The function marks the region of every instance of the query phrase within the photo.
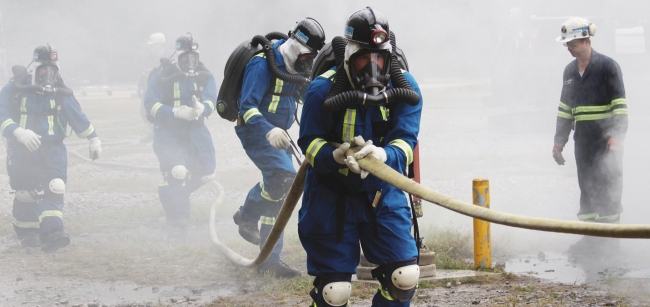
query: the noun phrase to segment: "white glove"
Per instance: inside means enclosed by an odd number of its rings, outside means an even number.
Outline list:
[[[345,163],[346,155],[346,151],[350,148],[350,144],[346,142],[341,144],[339,148],[335,149],[333,152],[333,156],[336,162],[340,164],[347,164]]]
[[[197,99],[196,96],[193,95],[192,97],[194,114],[196,119],[197,119],[203,114],[204,110],[204,104]]]
[[[369,154],[373,155],[378,161],[385,162],[387,159],[387,155],[385,151],[382,147],[378,147],[373,144],[372,140],[364,141],[363,137],[359,135],[353,138],[352,142],[356,145],[361,147],[361,149],[355,153],[355,159],[363,159]]]
[[[98,137],[94,137],[94,138],[89,139],[90,143],[89,148],[89,155],[90,159],[95,160],[99,158],[102,152],[101,143],[101,142]]]
[[[360,168],[359,164],[353,156],[347,156],[347,157],[344,161],[345,163],[351,171],[355,173],[360,174],[361,179],[365,179],[368,175],[369,173],[366,171]]]
[[[35,133],[29,129],[25,129],[18,127],[13,133],[17,140],[25,146],[31,153],[39,148],[41,144],[40,140],[41,136]]]
[[[362,149],[355,153],[355,157],[356,159],[360,159],[364,158],[369,154],[373,156],[378,160],[382,162],[386,162],[387,158],[387,155],[385,151],[382,147],[378,147],[372,144],[372,141],[368,141],[371,142],[370,144],[363,147]]]
[[[266,134],[266,139],[271,145],[272,146],[277,149],[285,149],[289,147],[290,145],[290,139],[286,132],[283,129],[276,127],[272,129]]]
[[[172,109],[175,118],[190,121],[196,120],[195,112],[194,108],[189,107],[185,105],[182,105],[182,106],[175,108]]]

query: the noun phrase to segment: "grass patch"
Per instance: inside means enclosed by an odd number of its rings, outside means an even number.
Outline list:
[[[436,268],[440,269],[469,270],[473,269],[473,264],[466,260],[473,258],[473,248],[470,232],[463,232],[454,228],[446,228],[432,227],[427,229],[425,236],[425,243],[432,251],[436,252]]]

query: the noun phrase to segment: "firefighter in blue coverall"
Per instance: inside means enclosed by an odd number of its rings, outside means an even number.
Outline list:
[[[7,138],[7,171],[10,178],[10,186],[15,192],[13,207],[13,224],[18,238],[25,247],[39,247],[44,251],[50,253],[70,244],[70,238],[64,231],[63,217],[64,195],[67,178],[67,155],[64,141],[68,124],[79,137],[90,140],[90,159],[98,159],[101,153],[101,143],[93,127],[81,109],[71,90],[65,86],[59,74],[58,54],[48,43],[37,47],[34,52],[34,59],[39,65],[35,70],[33,79],[23,66],[13,66],[14,78],[0,91],[0,128],[3,136]]]
[[[372,306],[408,306],[416,288],[419,272],[417,261],[418,251],[411,230],[411,211],[404,192],[361,170],[356,160],[370,154],[402,174],[411,162],[419,130],[422,102],[418,85],[409,73],[403,72],[404,77],[416,94],[414,106],[403,103],[371,105],[346,103],[341,109],[324,115],[331,88],[336,88],[338,83],[335,79],[343,78],[348,90],[362,91],[361,97],[379,96],[383,98],[383,90],[393,89],[394,81],[389,85],[387,75],[396,73],[390,66],[391,43],[388,37],[389,27],[386,18],[368,7],[351,15],[345,28],[346,40],[344,66],[346,74],[336,74],[336,67],[312,81],[307,92],[301,118],[299,145],[311,165],[307,172],[302,205],[299,214],[298,230],[301,242],[307,254],[307,268],[309,274],[316,277],[311,295],[313,300],[312,306],[347,306],[351,291],[351,279],[360,260],[360,244],[368,261],[380,265],[372,274],[382,283],[373,299]],[[345,152],[351,144],[363,147],[356,155],[346,157]],[[331,143],[342,143],[338,149]]]
[[[145,107],[148,114],[155,124],[154,132],[153,149],[159,161],[164,182],[158,186],[159,197],[165,212],[167,224],[178,231],[175,235],[184,236],[183,231],[189,223],[190,215],[190,194],[204,184],[213,179],[216,166],[215,153],[211,135],[203,121],[214,111],[216,98],[216,85],[214,77],[199,60],[198,44],[189,32],[176,40],[176,49],[179,53],[176,65],[169,61],[162,61],[161,66],[151,78],[145,96]]]
[[[290,139],[286,131],[293,123],[296,110],[296,95],[304,96],[304,90],[300,90],[295,83],[285,82],[272,74],[269,65],[275,65],[284,73],[309,75],[314,57],[324,44],[325,36],[323,29],[316,20],[308,18],[298,22],[291,32],[288,40],[279,40],[273,44],[276,63],[268,63],[264,52],[254,56],[246,65],[240,98],[240,115],[235,130],[248,156],[262,172],[263,180],[251,189],[244,203],[233,217],[243,238],[252,243],[262,247],[272,228],[286,193],[289,189],[295,175],[295,171],[290,152]],[[301,275],[299,271],[286,265],[279,257],[284,243],[281,237],[270,256],[258,269],[258,273],[268,273],[279,278],[288,278]],[[259,219],[262,223],[261,232],[258,228]]]

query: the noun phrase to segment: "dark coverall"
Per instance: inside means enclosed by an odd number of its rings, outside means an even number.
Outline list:
[[[13,207],[14,228],[19,239],[38,234],[43,237],[50,233],[64,230],[63,218],[64,194],[53,193],[49,187],[51,181],[58,178],[67,183],[67,152],[64,143],[68,124],[80,138],[90,139],[98,136],[74,96],[63,96],[51,94],[40,94],[33,91],[22,93],[13,90],[13,79],[0,91],[0,130],[7,139],[7,167],[11,188],[16,191]],[[18,127],[31,130],[41,136],[41,146],[32,153],[12,135]]]
[[[271,129],[278,127],[286,130],[290,128],[294,121],[294,115],[296,111],[296,97],[297,85],[274,77],[268,67],[267,59],[263,52],[253,57],[246,65],[241,92],[239,97],[241,118],[235,130],[248,156],[262,173],[263,179],[250,190],[244,204],[240,208],[246,220],[255,222],[261,219],[260,236],[262,248],[271,231],[285,195],[289,189],[295,175],[295,170],[290,153],[285,150],[279,150],[271,146],[266,139],[266,135]],[[275,264],[281,260],[280,256],[283,246],[283,235],[269,257],[263,265]],[[283,56],[277,49],[286,40],[279,40],[272,45],[275,53],[276,64],[281,71],[287,73]]]
[[[628,113],[621,69],[614,60],[592,49],[591,58],[581,78],[578,69],[577,59],[566,66],[563,77],[563,86],[560,100],[554,142],[563,145],[567,143],[571,129],[575,123],[574,142],[579,184],[581,192],[578,218],[583,221],[618,223],[623,209],[621,204],[622,190],[622,152],[607,152],[608,139],[613,138],[621,142],[624,140],[628,125]]]
[[[153,148],[158,158],[164,181],[158,188],[159,197],[165,212],[168,224],[180,227],[188,226],[190,215],[190,194],[196,190],[208,180],[213,175],[216,168],[216,161],[215,152],[211,135],[204,123],[204,119],[214,111],[216,98],[216,85],[214,77],[207,79],[201,79],[194,77],[180,78],[164,82],[163,77],[179,71],[176,66],[170,66],[155,73],[149,82],[145,96],[145,108],[155,122]],[[191,121],[175,118],[172,109],[184,105],[193,107],[192,98],[194,94],[204,105],[204,111],[198,120]],[[183,166],[190,172],[183,180],[172,176],[172,169],[177,166]]]
[[[359,175],[350,171],[347,166],[336,162],[333,157],[334,146],[328,142],[348,142],[358,135],[384,149],[387,155],[386,164],[401,174],[413,160],[413,149],[417,144],[422,106],[422,99],[415,107],[400,102],[389,110],[385,105],[367,107],[358,105],[335,113],[331,116],[323,116],[322,105],[333,82],[335,71],[334,67],[310,83],[302,112],[299,145],[311,165],[307,172],[302,204],[299,214],[298,231],[301,242],[307,254],[307,268],[310,275],[330,281],[349,281],[359,263],[360,255],[359,241],[368,261],[383,266],[398,266],[416,264],[418,250],[411,232],[411,211],[406,197],[403,191],[371,175],[362,180]],[[380,286],[373,300],[373,306],[409,306],[410,302],[401,303],[390,296],[385,288]],[[419,87],[415,80],[407,71],[404,76],[414,90],[421,96]],[[377,191],[381,191],[381,197],[375,209],[371,205]]]

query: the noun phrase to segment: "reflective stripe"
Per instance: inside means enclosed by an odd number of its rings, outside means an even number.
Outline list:
[[[13,218],[13,225],[19,228],[27,228],[36,229],[40,228],[40,223],[38,222],[26,222],[20,221],[15,218]]]
[[[42,222],[43,218],[48,217],[57,217],[63,219],[63,214],[61,211],[57,210],[45,210],[47,211],[43,211],[39,217],[39,223]]]
[[[280,100],[281,97],[277,95],[273,95],[268,110],[271,113],[276,113],[278,104]],[[284,83],[284,81],[278,78],[274,79],[276,80],[274,89],[273,93],[276,94],[281,94],[283,89]]]
[[[198,88],[197,83],[194,83],[194,91],[198,91]]]
[[[26,97],[22,97],[21,103],[20,110],[22,113],[26,113],[27,112],[26,105]],[[21,114],[20,125],[23,128],[27,127],[26,126],[27,114]]]
[[[215,109],[215,106],[213,102],[209,100],[206,100],[202,102],[205,103],[209,106],[212,111],[216,110]]]
[[[266,58],[266,55],[263,53],[259,53],[254,56],[255,57],[259,57]]]
[[[328,71],[320,75],[320,77],[323,77],[329,79],[335,75],[336,74],[336,70],[328,70]]]
[[[394,301],[394,300],[389,293],[387,289],[380,285],[378,289],[383,297],[387,300],[390,301]]]
[[[612,117],[614,115],[611,113],[602,113],[600,114],[591,114],[579,115],[575,115],[575,120],[578,121],[598,120],[607,119]]]
[[[345,176],[348,176],[349,174],[350,169],[348,168],[344,168],[346,169],[340,169],[337,171]]]
[[[261,116],[262,115],[257,108],[251,108],[245,113],[243,117],[245,122],[246,122],[251,118],[254,116],[259,115]]]
[[[4,129],[8,127],[10,125],[16,123],[11,119],[6,119],[0,126],[0,134],[3,133]]]
[[[413,161],[413,151],[409,144],[405,141],[401,139],[395,139],[388,144],[391,145],[398,147],[405,153],[407,160],[407,164],[405,165],[410,165]]]
[[[612,114],[615,115],[624,115],[622,114],[626,115],[628,114],[628,110],[626,109],[616,109],[612,111]]]
[[[274,217],[265,216],[261,216],[260,218],[261,224],[265,225],[269,225],[272,226],[275,224],[276,218]]]
[[[268,112],[272,113],[276,113],[278,104],[280,100],[280,96],[274,95],[272,95],[272,98],[268,108]]]
[[[324,145],[327,143],[324,139],[320,138],[316,138],[311,142],[306,151],[306,156],[311,165],[314,166],[315,164],[315,160],[314,160],[317,154],[322,147]]]
[[[619,223],[620,221],[620,214],[616,214],[608,216],[600,216],[599,213],[588,213],[590,214],[586,214],[578,215],[579,220],[586,222],[592,222]]]
[[[180,89],[179,82],[175,82],[174,85],[174,106],[175,108],[180,107]]]
[[[261,195],[264,199],[274,202],[277,202],[281,200],[283,198],[277,199],[277,200],[270,197],[269,193],[265,190],[263,182],[260,182],[260,186],[262,190]]]
[[[620,98],[612,100],[611,105],[613,106],[623,104],[627,104],[625,98]]]
[[[347,109],[344,117],[343,128],[343,133],[342,138],[344,142],[350,142],[354,137],[354,126],[356,119],[356,109]]]
[[[578,113],[589,112],[605,112],[610,110],[611,109],[611,105],[604,105],[600,106],[579,106],[573,109],[574,114]]]
[[[156,102],[152,108],[150,112],[153,117],[155,118],[157,112],[163,105],[162,103],[158,102]]]
[[[558,112],[557,116],[563,118],[571,120],[575,119],[573,115],[562,111],[558,111]]]
[[[79,138],[85,138],[92,134],[95,130],[93,126],[91,125],[89,125],[89,126],[86,130],[81,133],[77,134]]]
[[[567,111],[571,111],[571,108],[566,104],[560,101],[559,104],[559,108],[561,108],[567,110]]]
[[[49,115],[47,116],[48,120],[48,135],[54,135],[54,117],[53,115]],[[51,109],[55,109],[56,108],[56,104],[54,99],[50,99],[50,103]]]
[[[387,121],[387,116],[389,115],[388,113],[388,109],[386,107],[382,106],[380,106],[380,109],[382,116],[383,121]]]

